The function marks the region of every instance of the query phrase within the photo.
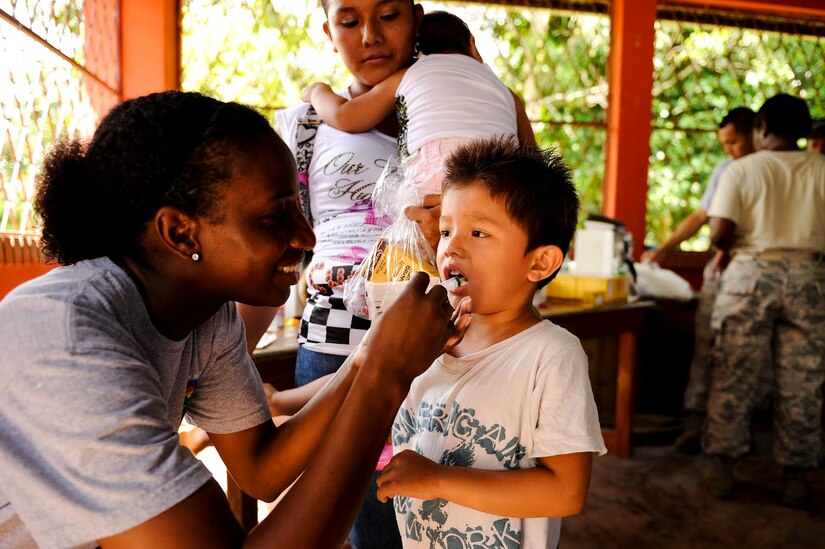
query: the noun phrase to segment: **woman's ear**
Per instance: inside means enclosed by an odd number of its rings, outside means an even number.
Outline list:
[[[333,46],[333,50],[336,54],[338,52],[337,48],[334,43],[332,39],[329,26],[329,22],[327,21],[326,20],[323,24],[323,30],[325,34],[326,34]]]
[[[564,259],[561,249],[555,245],[545,245],[530,251],[529,254],[532,258],[529,270],[527,274],[528,281],[536,283],[550,276],[559,269]]]
[[[198,236],[198,221],[177,209],[170,206],[164,206],[155,214],[154,223],[160,242],[168,249],[174,253],[186,259],[193,259],[195,254],[201,255],[201,248]]]
[[[413,13],[415,20],[415,38],[419,37],[418,36],[418,28],[425,14],[424,7],[420,4],[416,3],[413,7],[414,12]]]

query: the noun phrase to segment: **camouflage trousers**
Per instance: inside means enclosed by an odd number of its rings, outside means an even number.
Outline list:
[[[815,467],[822,451],[821,417],[823,381],[825,377],[825,262],[788,255],[785,259],[762,260],[747,256],[736,256],[725,271],[712,315],[712,325],[715,336],[712,352],[713,372],[702,444],[705,452],[736,457],[746,453],[750,445],[750,421],[753,408],[759,399],[761,373],[769,364],[773,364],[774,439],[773,456],[779,464],[802,467]]]
[[[703,283],[699,295],[694,324],[694,349],[693,358],[689,367],[689,377],[684,396],[684,406],[687,411],[705,413],[711,378],[711,357],[710,352],[713,335],[711,328],[711,316],[721,280],[721,275],[712,271],[715,262],[713,258],[705,267],[703,275]]]
[[[706,265],[703,272],[703,283],[699,293],[698,302],[694,323],[694,342],[693,357],[689,367],[689,376],[684,395],[684,408],[688,411],[705,415],[712,376],[712,362],[711,348],[714,337],[714,332],[711,326],[711,320],[712,314],[721,283],[722,274],[712,272],[716,262],[714,257]],[[763,402],[770,393],[773,380],[773,373],[768,360],[762,368],[758,402]]]

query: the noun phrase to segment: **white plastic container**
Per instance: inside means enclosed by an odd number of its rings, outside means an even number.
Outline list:
[[[365,281],[365,295],[370,319],[375,319],[377,315],[394,303],[397,298],[404,289],[409,281],[401,282],[377,282]],[[427,290],[428,291],[436,284],[440,282],[440,278],[435,277],[431,277]]]
[[[595,276],[611,276],[616,273],[616,234],[613,226],[609,224],[596,222],[585,222],[585,227],[576,232],[574,244],[574,250],[576,267],[575,272],[579,274]]]

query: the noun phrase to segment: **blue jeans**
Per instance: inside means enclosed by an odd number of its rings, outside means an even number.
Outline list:
[[[393,507],[392,500],[382,503],[376,497],[377,488],[376,481],[377,477],[380,473],[376,471],[371,481],[364,501],[349,535],[349,540],[355,549],[400,549],[402,545]],[[323,376],[337,371],[345,360],[345,356],[333,355],[314,352],[306,349],[299,345],[296,367],[296,386],[301,386]]]

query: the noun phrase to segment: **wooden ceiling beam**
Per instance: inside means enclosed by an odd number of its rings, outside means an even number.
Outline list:
[[[769,1],[749,0],[667,0],[658,2],[660,6],[679,6],[697,8],[719,9],[729,11],[763,14],[792,18],[825,18],[825,3],[821,0],[773,0]]]

